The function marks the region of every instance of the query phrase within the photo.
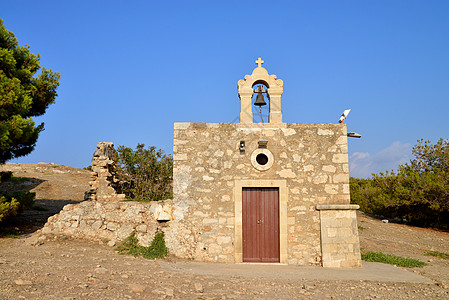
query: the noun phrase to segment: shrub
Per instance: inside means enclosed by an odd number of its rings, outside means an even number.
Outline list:
[[[165,154],[163,151],[152,146],[145,149],[145,144],[138,144],[136,150],[123,146],[119,146],[117,150],[118,156],[117,168],[120,181],[119,192],[126,194],[131,199],[139,201],[152,201],[163,200],[172,197],[173,161],[172,157]]]
[[[124,243],[120,246],[115,249],[120,253],[118,254],[125,254],[132,255],[135,257],[142,255],[142,249],[143,247],[138,245],[138,240],[134,232],[124,241]]]
[[[168,254],[168,250],[165,243],[164,234],[161,232],[157,232],[151,244],[148,248],[145,248],[145,252],[143,254],[144,257],[149,259],[162,258],[166,257]]]
[[[8,218],[16,215],[27,209],[30,209],[34,204],[35,192],[16,192],[11,195],[5,194],[0,194],[0,222],[1,222]]]
[[[138,244],[138,240],[134,232],[125,240],[125,241],[122,245],[116,248],[119,254],[125,254],[132,255],[136,257],[141,256],[148,259],[163,258],[168,255],[168,250],[165,243],[164,234],[161,232],[157,232],[150,246],[146,247],[141,246]]]
[[[14,198],[8,200],[5,196],[1,196],[0,199],[0,222],[1,222],[7,218],[13,216],[17,215],[19,213],[20,203]]]
[[[416,267],[422,267],[426,265],[428,265],[427,264],[418,260],[409,258],[404,258],[397,256],[381,253],[383,252],[368,252],[366,253],[361,255],[362,259],[362,260],[370,262],[377,262],[389,264],[398,266],[403,267],[413,268]]]

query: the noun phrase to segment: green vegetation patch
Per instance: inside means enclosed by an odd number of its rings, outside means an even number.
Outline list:
[[[165,243],[164,234],[161,232],[157,232],[150,246],[146,247],[141,246],[138,244],[138,240],[134,232],[129,236],[122,245],[116,248],[119,254],[125,254],[132,255],[136,257],[141,256],[148,259],[165,258],[168,254],[168,250]]]
[[[16,230],[12,230],[1,228],[0,229],[0,238],[19,238],[19,232],[15,231]]]
[[[388,172],[376,174],[372,174],[372,178],[364,179],[350,177],[350,187],[351,203],[359,205],[361,211],[370,214],[381,216],[386,219],[392,219],[412,225],[426,227],[434,227],[442,229],[449,229],[449,203],[448,199],[449,183],[449,139],[440,139],[436,144],[432,144],[428,141],[421,140],[413,147],[412,152],[415,158],[403,165],[399,165],[396,172]]]
[[[403,267],[411,268],[420,267],[427,265],[427,264],[421,261],[415,259],[409,258],[405,258],[380,252],[368,252],[366,253],[361,255],[362,259],[363,260],[369,262],[377,262],[389,264],[398,266]]]
[[[362,231],[366,229],[367,229],[367,228],[359,225],[358,228],[361,232]]]
[[[438,251],[427,251],[424,255],[437,257],[443,259],[449,259],[449,254],[440,252]]]
[[[144,144],[138,144],[135,150],[131,148],[123,146],[119,146],[117,150],[115,161],[117,161],[117,170],[119,181],[117,186],[118,192],[126,195],[128,199],[145,202],[169,199],[174,195],[172,191],[173,171],[173,160],[171,156],[165,154],[163,150],[158,149],[153,146],[146,148]]]
[[[16,215],[27,209],[31,208],[34,204],[35,192],[16,192],[11,195],[0,193],[0,224],[4,220],[8,218]]]

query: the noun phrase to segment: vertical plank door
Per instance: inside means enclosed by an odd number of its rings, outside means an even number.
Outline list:
[[[243,262],[280,262],[279,249],[279,188],[243,188],[242,193],[242,204],[243,248]]]

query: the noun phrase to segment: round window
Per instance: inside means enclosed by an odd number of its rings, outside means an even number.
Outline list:
[[[268,161],[268,157],[263,153],[261,153],[257,155],[256,158],[257,163],[261,165],[266,165]]]
[[[274,157],[273,155],[268,149],[264,149],[258,148],[252,153],[251,158],[251,162],[254,168],[255,168],[260,171],[265,171],[269,169],[273,166],[274,161]]]

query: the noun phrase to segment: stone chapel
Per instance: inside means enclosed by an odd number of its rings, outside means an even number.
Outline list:
[[[345,123],[284,123],[282,119],[281,100],[284,82],[275,75],[270,75],[262,65],[263,61],[259,58],[256,62],[257,66],[251,74],[238,81],[238,93],[240,100],[240,123],[175,123],[173,154],[174,163],[173,178],[174,204],[173,221],[183,225],[190,236],[188,241],[194,241],[191,255],[195,260],[235,263],[250,263],[265,262],[302,265],[321,265],[325,267],[361,267],[361,262],[356,217],[357,206],[350,203],[347,131]],[[252,99],[255,92],[254,87],[261,84],[265,87],[269,105],[268,123],[253,123]]]

